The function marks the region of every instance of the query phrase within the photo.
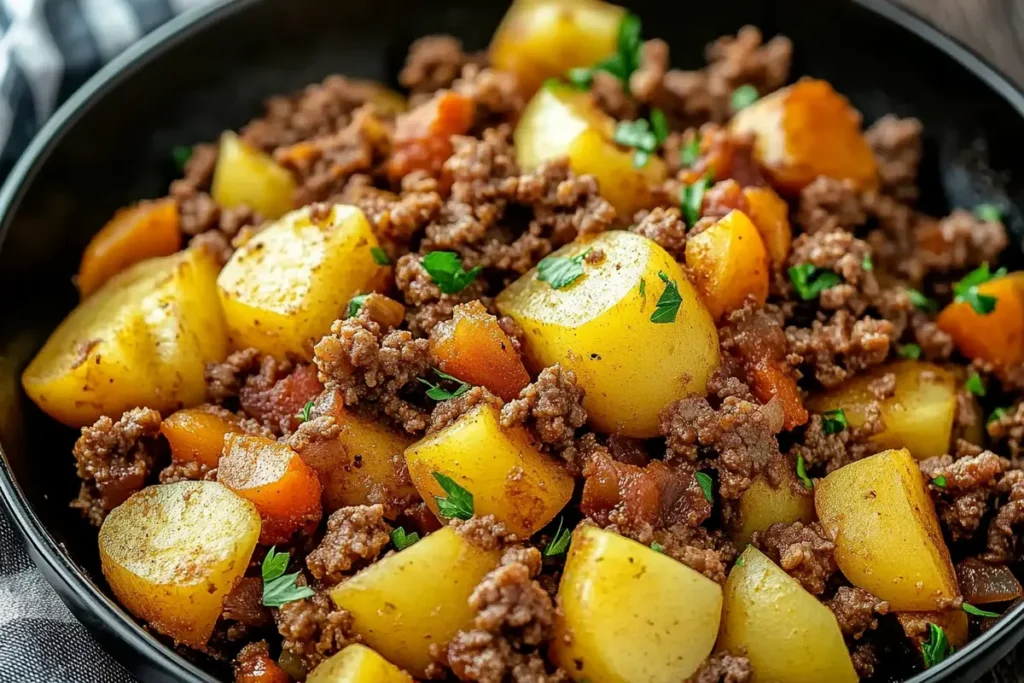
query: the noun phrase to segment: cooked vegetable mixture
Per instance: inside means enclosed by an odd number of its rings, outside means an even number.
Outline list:
[[[414,43],[399,79],[409,95],[339,76],[268,102],[265,115],[215,143],[174,150],[184,172],[167,196],[123,209],[91,240],[76,281],[83,298],[23,373],[25,391],[46,413],[82,432],[74,450],[82,492],[72,503],[97,528],[103,572],[115,597],[151,629],[212,668],[232,666],[237,683],[389,683],[419,679],[497,683],[712,683],[898,680],[951,656],[1023,597],[1015,572],[1024,507],[1024,275],[998,267],[1008,241],[998,204],[959,208],[939,219],[916,211],[922,123],[887,115],[867,128],[846,99],[821,79],[790,80],[791,42],[748,26],[709,45],[703,70],[670,69],[667,43],[644,37],[639,18],[598,0],[518,0],[484,53],[466,53],[452,36],[429,36]]]

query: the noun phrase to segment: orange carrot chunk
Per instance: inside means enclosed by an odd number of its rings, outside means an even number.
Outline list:
[[[939,327],[950,335],[960,352],[969,358],[989,362],[998,369],[1007,369],[1024,363],[1024,272],[1016,272],[977,285],[973,293],[965,291],[966,297],[959,297],[941,311],[936,320]]]
[[[160,429],[170,446],[172,460],[179,463],[196,462],[211,469],[216,467],[224,449],[225,435],[243,432],[238,419],[228,411],[211,406],[179,410],[162,421]]]

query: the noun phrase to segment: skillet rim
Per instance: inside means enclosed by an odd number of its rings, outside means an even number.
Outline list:
[[[34,563],[71,612],[118,662],[134,675],[147,672],[187,683],[220,683],[214,677],[186,660],[152,635],[101,590],[73,561],[42,523],[16,481],[3,448],[0,443],[0,501]],[[226,0],[183,12],[141,38],[96,72],[55,111],[34,137],[0,188],[0,250],[23,195],[53,150],[87,110],[119,83],[143,69],[151,60],[205,28],[256,3],[261,0]],[[972,49],[912,11],[885,0],[847,0],[916,36],[954,60],[1010,105],[1024,120],[1024,90]],[[1024,637],[1024,607],[1023,603],[952,657],[903,683],[940,683],[958,680],[958,675],[991,667]]]

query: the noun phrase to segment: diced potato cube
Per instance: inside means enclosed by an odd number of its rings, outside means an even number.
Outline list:
[[[490,48],[491,63],[496,68],[516,74],[522,87],[531,91],[536,88],[547,78],[561,76],[574,67],[588,67],[617,51],[619,28],[626,11],[620,7],[596,0],[517,0],[509,10],[494,36]]]
[[[991,280],[977,287],[979,295],[996,297],[995,309],[986,314],[977,313],[968,302],[951,303],[942,310],[936,320],[939,328],[951,335],[959,351],[969,358],[988,362],[1000,369],[1012,368],[1024,363],[1024,272],[1016,272],[1004,277]]]
[[[217,161],[212,181],[211,196],[221,208],[234,208],[241,205],[247,206],[268,220],[277,219],[291,209],[296,183],[290,172],[264,153],[251,147],[232,132],[226,132],[221,137]]]
[[[856,683],[859,679],[854,669],[841,631],[834,615],[827,607],[757,549],[748,546],[731,570],[724,591],[724,610],[718,649],[743,654],[750,659],[753,683],[818,683],[822,681]]]
[[[816,483],[815,504],[821,524],[836,545],[835,560],[849,582],[889,602],[894,611],[928,611],[936,609],[959,594],[953,567],[926,484],[916,462],[906,449],[889,450],[842,467]]]
[[[742,193],[747,203],[747,213],[759,232],[773,267],[783,267],[788,259],[792,242],[792,231],[789,219],[789,206],[772,188],[751,186],[742,189]]]
[[[348,611],[353,617],[353,630],[364,642],[391,662],[419,677],[423,677],[427,668],[434,660],[430,652],[430,645],[448,643],[459,630],[472,626],[474,611],[467,602],[471,593],[486,574],[498,565],[501,551],[485,551],[469,542],[449,526],[424,538],[402,551],[383,558],[332,589],[331,598],[337,606]]]
[[[814,497],[797,481],[795,476],[790,473],[775,488],[763,477],[757,477],[750,486],[741,496],[738,502],[736,518],[732,528],[732,537],[735,545],[740,548],[750,543],[752,535],[755,531],[762,531],[776,523],[790,524],[797,521],[808,523],[814,520]]]
[[[200,649],[204,647],[222,610],[223,599],[245,572],[260,532],[260,517],[254,506],[218,483],[206,481],[185,481],[149,487],[133,495],[109,514],[101,527],[98,541],[102,571],[116,597],[132,613],[175,641]]]
[[[584,273],[568,287],[557,290],[537,278],[536,268],[506,288],[495,300],[499,311],[514,318],[525,332],[524,355],[529,369],[534,372],[557,363],[574,371],[586,393],[583,403],[593,427],[598,431],[642,438],[658,436],[658,414],[669,402],[691,394],[705,394],[707,379],[719,364],[717,332],[710,315],[678,263],[667,252],[651,240],[629,232],[609,231],[586,243],[572,243],[555,252],[554,257],[572,257],[591,249],[603,251],[605,258],[596,264],[584,263]],[[679,289],[678,307],[656,305],[671,285]],[[652,322],[652,316],[665,323]]]
[[[757,229],[744,212],[734,210],[700,233],[690,236],[686,243],[686,263],[709,311],[716,320],[743,306],[748,297],[752,296],[760,307],[767,299],[769,284],[769,269],[767,252]]]
[[[226,411],[215,409],[209,406],[179,410],[162,421],[160,429],[170,446],[172,460],[179,463],[194,462],[201,464],[211,469],[216,468],[224,449],[225,436],[243,431],[237,418]]]
[[[574,479],[550,456],[542,452],[527,430],[520,426],[505,429],[500,425],[498,410],[491,405],[480,405],[463,415],[452,424],[412,445],[405,453],[411,479],[427,505],[438,515],[436,497],[446,495],[433,476],[434,471],[446,475],[473,494],[475,516],[493,515],[512,533],[524,538],[530,536],[551,521],[572,497]]]
[[[959,384],[953,373],[942,367],[928,362],[901,361],[878,367],[856,377],[837,388],[812,397],[808,402],[808,407],[815,412],[843,409],[851,428],[857,428],[865,423],[869,406],[877,400],[868,385],[890,372],[896,376],[895,394],[879,402],[886,429],[870,439],[881,449],[894,448],[907,448],[918,460],[945,454],[949,452],[957,402],[956,396]]]
[[[205,396],[204,370],[206,363],[222,360],[227,352],[227,336],[221,311],[215,296],[218,265],[206,251],[191,248],[173,255],[141,262],[116,275],[74,309],[57,328],[21,376],[25,392],[45,413],[74,428],[89,425],[102,415],[117,417],[131,408],[145,406],[167,413],[181,407],[201,404]]]
[[[769,175],[773,185],[783,193],[796,194],[818,176],[852,180],[860,190],[876,189],[878,182],[878,173],[875,158],[861,130],[861,117],[845,98],[836,92],[827,81],[805,79],[769,95],[736,113],[729,125],[733,133],[755,134],[754,158]]]
[[[355,206],[335,205],[329,211],[312,213],[309,207],[293,211],[262,231],[235,252],[220,274],[217,283],[232,342],[236,348],[254,347],[265,353],[280,357],[291,356],[312,359],[312,346],[328,332],[333,321],[341,317],[351,298],[358,293],[367,291],[378,279],[385,268],[376,264],[370,251],[379,244],[364,214]]]
[[[678,683],[692,675],[712,650],[718,633],[722,609],[722,591],[719,585],[687,566],[646,546],[609,531],[587,525],[576,528],[557,592],[562,609],[550,650],[550,657],[576,681],[600,681],[604,683]]]
[[[371,649],[361,644],[351,644],[319,665],[306,677],[306,683],[413,683],[413,679],[406,673],[389,662]]]

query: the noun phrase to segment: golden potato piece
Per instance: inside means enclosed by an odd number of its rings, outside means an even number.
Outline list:
[[[473,494],[475,516],[493,515],[513,533],[523,538],[528,537],[549,523],[568,502],[573,493],[574,479],[552,457],[542,452],[527,430],[520,426],[507,429],[500,426],[498,410],[491,405],[480,405],[463,415],[451,425],[424,438],[405,451],[410,477],[425,502],[438,515],[436,496],[446,495],[433,476],[434,471],[446,475]]]
[[[835,560],[849,582],[889,602],[894,611],[928,611],[940,608],[959,595],[955,574],[925,482],[915,460],[906,449],[886,451],[842,467],[818,482],[815,491],[815,503],[820,521],[827,534],[836,543]]]
[[[266,219],[276,219],[292,209],[292,196],[296,188],[296,183],[289,171],[277,163],[269,156],[245,143],[234,132],[226,132],[221,137],[217,161],[212,181],[211,196],[221,208],[232,208],[242,205],[248,206]]]
[[[74,428],[88,425],[104,414],[116,418],[131,408],[142,406],[168,413],[180,407],[198,405],[205,398],[204,364],[222,360],[227,352],[227,336],[221,311],[215,296],[218,265],[207,252],[193,248],[173,255],[144,261],[114,276],[75,308],[56,329],[22,374],[22,383],[28,396],[52,417]]]
[[[748,216],[735,209],[703,231],[688,238],[685,249],[686,262],[695,284],[711,314],[718,321],[729,313],[742,307],[751,296],[760,308],[766,301],[769,289],[769,262],[766,248],[758,230]]]
[[[331,590],[331,598],[337,606],[350,612],[353,618],[353,630],[371,647],[390,661],[421,678],[433,660],[430,652],[431,644],[448,642],[458,631],[471,625],[475,613],[468,603],[471,593],[487,572],[497,567],[501,551],[485,551],[467,541],[449,526],[429,535],[408,548],[376,562]]]
[[[787,524],[798,521],[808,523],[814,520],[814,502],[813,497],[792,474],[790,472],[775,488],[763,477],[757,477],[750,486],[741,496],[738,502],[735,521],[732,527],[732,540],[739,549],[750,543],[753,532],[765,530],[775,523],[783,523]]]
[[[707,379],[719,364],[717,331],[707,310],[677,262],[655,242],[630,232],[609,231],[586,243],[572,243],[555,252],[555,257],[572,257],[590,249],[603,251],[605,257],[596,264],[584,263],[584,273],[569,286],[559,290],[538,279],[535,268],[505,289],[495,300],[500,313],[513,317],[525,332],[524,350],[527,366],[534,372],[557,363],[574,371],[586,393],[584,401],[592,426],[598,431],[644,438],[658,435],[658,414],[669,402],[690,394],[705,394]],[[678,289],[679,305],[657,306],[659,300],[672,285]]]
[[[204,647],[221,612],[223,599],[245,572],[260,533],[260,517],[255,507],[220,484],[208,481],[185,481],[149,487],[133,495],[108,515],[99,533],[99,547],[102,570],[115,596],[132,613],[175,641],[200,649]]]
[[[843,409],[850,426],[855,428],[864,425],[869,407],[877,400],[868,385],[891,372],[897,378],[894,396],[880,401],[881,415],[886,428],[870,440],[881,448],[907,448],[916,459],[924,459],[949,453],[957,404],[956,394],[960,385],[953,372],[934,364],[909,360],[892,363],[861,374],[837,388],[810,398],[807,407],[816,412]]]
[[[576,681],[600,681],[604,683],[678,683],[692,675],[711,651],[718,633],[722,607],[722,591],[719,585],[687,566],[646,546],[612,532],[588,525],[575,530],[558,591],[562,612],[550,650],[550,657]]]
[[[717,649],[743,654],[750,659],[753,683],[819,683],[823,681],[856,683],[859,679],[854,669],[841,631],[833,612],[757,549],[748,546],[729,573],[724,592],[724,611]]]
[[[319,665],[306,677],[306,683],[413,683],[412,677],[392,664],[368,647],[358,644],[351,644]]]
[[[370,291],[386,268],[375,264],[371,250],[379,245],[366,218],[357,207],[335,204],[329,211],[312,213],[309,207],[293,211],[262,231],[235,252],[220,274],[217,284],[232,343],[237,348],[254,347],[266,353],[280,357],[291,356],[312,359],[312,346],[328,332],[333,321],[341,317],[351,298],[358,293]]]

